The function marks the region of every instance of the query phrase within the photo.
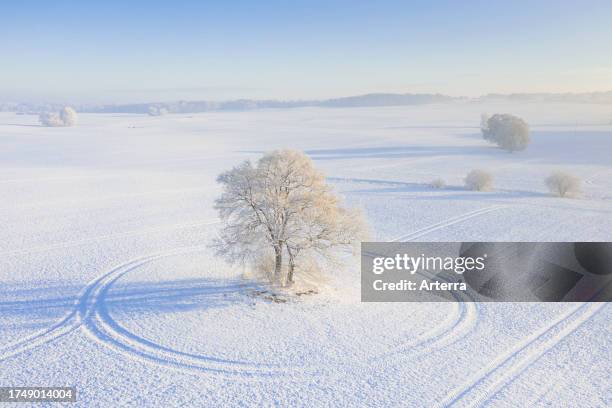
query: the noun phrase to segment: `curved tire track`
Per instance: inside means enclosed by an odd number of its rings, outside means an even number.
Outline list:
[[[4,346],[0,347],[0,361],[53,341],[67,334],[81,326],[78,320],[78,309],[81,299],[85,296],[97,285],[103,280],[116,273],[116,269],[123,267],[119,266],[89,282],[79,294],[74,304],[74,308],[57,322],[50,326],[20,340],[12,342]],[[60,249],[124,237],[136,235],[147,234],[152,232],[183,228],[188,228],[206,225],[213,225],[220,222],[217,220],[207,220],[194,223],[176,224],[167,226],[107,235],[83,240],[77,240],[48,246],[10,251],[0,253],[2,256],[14,254],[21,254],[46,251],[56,249]],[[122,265],[124,266],[145,258],[139,258]]]
[[[294,372],[292,368],[216,358],[210,356],[191,354],[160,345],[130,332],[115,321],[109,313],[106,301],[106,297],[111,287],[116,281],[127,273],[137,268],[160,258],[188,253],[207,248],[204,246],[198,246],[179,249],[145,257],[133,262],[129,262],[115,269],[101,279],[81,298],[78,308],[79,320],[90,337],[104,345],[131,358],[137,358],[142,360],[183,370],[204,372],[229,376],[254,377],[271,377]]]
[[[91,290],[103,280],[112,274],[116,273],[117,267],[88,283],[80,293],[75,302],[72,310],[56,323],[45,329],[23,339],[5,346],[0,351],[0,361],[31,349],[53,341],[65,335],[78,328],[80,325],[78,318],[78,308],[82,298],[86,297]]]
[[[0,361],[4,360],[29,350],[53,341],[65,335],[78,328],[79,325],[76,321],[76,310],[73,310],[60,321],[45,329],[21,340],[8,344],[0,349]]]
[[[144,257],[133,260],[125,264],[118,266],[103,274],[86,285],[84,289],[79,294],[72,310],[65,315],[61,320],[51,326],[21,340],[8,344],[0,349],[0,361],[29,350],[53,341],[63,336],[80,327],[81,323],[79,316],[79,308],[82,307],[83,299],[88,298],[94,289],[107,279],[111,278],[127,265],[131,265],[149,257]]]
[[[410,341],[374,357],[385,359],[409,349],[419,348],[416,352],[411,354],[410,357],[416,357],[430,353],[435,349],[440,349],[449,346],[464,337],[473,330],[478,322],[479,309],[473,298],[469,293],[461,294],[450,292],[455,299],[454,305],[456,306],[453,317],[446,319],[444,323]],[[432,225],[405,235],[396,238],[389,242],[409,241],[416,239],[431,232],[448,226],[453,225],[489,212],[504,208],[504,205],[498,205],[469,212]],[[419,271],[418,273],[427,278],[434,277],[430,274]],[[440,275],[435,277],[447,282],[451,282]]]

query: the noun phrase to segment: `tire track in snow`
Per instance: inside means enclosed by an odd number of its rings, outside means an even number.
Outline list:
[[[604,304],[600,303],[593,304],[585,303],[556,319],[553,323],[521,342],[508,353],[495,360],[488,366],[479,372],[475,380],[462,388],[457,389],[446,396],[440,406],[454,406],[469,398],[466,406],[481,406],[492,398],[502,389],[516,378],[528,367],[563,339],[572,333],[601,309]],[[453,339],[465,331],[466,335],[472,325],[477,323],[478,312],[475,303],[468,303],[467,307],[474,308],[469,312],[470,316],[467,320],[464,316],[466,304],[461,302],[462,308],[460,316],[453,327],[429,339],[426,334],[424,342],[415,341],[408,344],[403,348],[410,348],[432,344],[428,349],[422,349],[417,355],[430,353],[432,347],[439,348],[449,344],[459,339]],[[470,212],[433,225],[395,239],[392,241],[410,241],[434,231],[505,207],[505,205],[499,205]],[[505,366],[517,358],[518,362],[505,371]],[[495,372],[497,378],[489,379]],[[460,329],[454,329],[460,325],[464,327]],[[446,344],[439,345],[438,340]]]
[[[409,341],[395,347],[381,354],[376,355],[371,361],[388,359],[407,351],[411,351],[406,357],[414,358],[431,353],[436,350],[446,347],[458,341],[469,333],[475,326],[478,321],[478,309],[471,300],[458,299],[455,303],[453,314],[441,324]]]
[[[122,327],[110,316],[106,303],[106,297],[111,286],[120,278],[132,270],[161,258],[189,253],[207,248],[206,245],[175,249],[135,259],[115,267],[100,276],[86,286],[80,293],[72,311],[54,325],[22,340],[10,344],[0,349],[0,361],[54,341],[81,327],[90,338],[130,358],[135,358],[192,373],[203,372],[224,376],[231,379],[276,378],[280,375],[316,373],[313,369],[305,367],[291,367],[216,358],[211,356],[191,354],[160,345],[138,336]]]
[[[468,334],[475,326],[478,320],[478,308],[472,296],[468,293],[456,293],[450,292],[455,299],[457,318],[453,320],[451,324],[439,332],[435,329],[418,338],[417,341],[402,345],[400,350],[418,347],[421,349],[416,353],[411,356],[417,356],[430,353],[434,349],[439,349],[452,344]],[[498,205],[465,213],[447,220],[396,238],[391,242],[408,241],[414,240],[435,230],[441,229],[486,213],[505,207],[502,205]],[[442,276],[437,276],[421,271],[418,272],[426,278],[436,278],[447,282],[451,282]]]
[[[110,271],[90,281],[79,294],[72,310],[56,323],[23,339],[12,342],[4,346],[0,347],[0,361],[4,360],[11,357],[53,341],[67,334],[81,326],[78,320],[78,309],[82,299],[102,281],[117,272],[117,269],[139,260],[134,260],[114,268]],[[187,224],[177,224],[170,226],[149,229],[110,235],[101,237],[95,237],[90,239],[70,242],[71,246],[76,246],[84,243],[97,242],[103,240],[114,239],[120,237],[141,234],[145,234],[155,231],[161,231],[173,228],[186,228],[204,225],[214,225],[220,221],[202,221],[202,222]],[[53,249],[57,248],[60,249],[67,246],[53,245]],[[28,251],[26,250],[13,251],[9,253],[18,253],[22,251]],[[0,255],[6,255],[6,252]]]
[[[474,298],[468,294],[450,292],[455,299],[453,315],[442,324],[408,342],[402,344],[382,354],[377,355],[376,359],[382,359],[391,357],[406,350],[418,348],[416,352],[410,354],[410,357],[415,357],[430,353],[434,350],[446,347],[456,342],[472,331],[478,322],[479,310]],[[465,213],[405,235],[399,236],[389,242],[396,242],[416,239],[431,232],[504,207],[504,205],[498,205]],[[420,271],[418,273],[427,278],[436,278],[447,282],[451,282],[441,276],[436,276]]]
[[[512,382],[530,366],[565,338],[571,334],[603,308],[606,303],[599,302],[597,303],[583,303],[558,317],[550,324],[542,328],[518,343],[507,352],[503,354],[479,371],[463,385],[450,392],[438,406],[444,407],[453,406],[466,406],[470,407],[481,406],[492,398],[506,386]]]
[[[136,261],[129,262],[116,268],[94,284],[81,299],[78,306],[78,319],[90,337],[102,344],[130,358],[136,358],[149,362],[191,372],[197,371],[212,374],[218,374],[234,378],[239,377],[273,377],[283,374],[289,374],[295,371],[291,368],[279,366],[217,358],[211,356],[191,354],[160,345],[130,332],[115,321],[109,313],[106,301],[106,297],[111,287],[116,281],[127,273],[139,267],[161,258],[189,253],[207,248],[205,246],[198,246],[178,249],[142,258]]]
[[[75,302],[72,310],[59,321],[49,327],[23,339],[9,344],[0,349],[0,361],[29,350],[53,341],[67,334],[81,326],[78,320],[78,308],[82,298],[87,296],[90,291],[104,279],[115,272],[117,268],[113,268],[111,271],[104,274],[90,282],[80,293]]]
[[[0,350],[0,360],[55,340],[83,325],[92,337],[118,351],[137,357],[182,369],[205,371],[213,373],[246,376],[258,375],[271,376],[292,371],[285,367],[267,366],[260,364],[217,359],[210,357],[189,354],[161,346],[130,333],[113,320],[108,312],[104,299],[110,287],[118,279],[133,269],[160,258],[203,249],[203,247],[190,247],[170,251],[137,259],[116,267],[96,280],[85,288],[74,310],[59,322],[47,329],[23,340],[12,344]],[[415,342],[401,345],[393,354],[406,348],[431,346],[436,347],[443,347],[459,339],[461,333],[466,332],[477,320],[477,310],[473,303],[465,303],[457,298],[459,307],[457,319],[448,319],[448,326],[436,328],[417,338]],[[504,206],[496,206],[470,212],[398,238],[392,241],[398,241],[407,237],[414,239],[433,231],[499,208]],[[169,226],[152,229],[143,230],[88,239],[69,243],[76,245],[135,234],[145,234],[152,231],[169,229]],[[219,221],[207,221],[193,224],[186,224],[182,227],[215,224]],[[53,247],[64,247],[59,245]]]
[[[76,310],[73,310],[60,321],[45,329],[23,339],[9,344],[1,348],[0,349],[0,361],[4,360],[29,350],[53,341],[65,335],[79,327],[76,321]]]
[[[493,206],[484,208],[473,211],[454,217],[442,222],[438,223],[399,237],[392,241],[412,241],[430,233],[470,219],[487,213],[507,207],[504,205]]]
[[[59,250],[69,248],[127,237],[142,235],[146,235],[152,233],[190,228],[218,224],[220,221],[216,219],[210,219],[192,223],[180,223],[150,228],[135,230],[112,234],[102,235],[94,237],[71,241],[67,241],[54,244],[11,250],[0,252],[0,256],[20,255],[38,253],[55,250]]]
[[[411,350],[409,357],[414,358],[424,355],[451,345],[463,338],[475,328],[478,322],[479,309],[473,298],[467,293],[458,293],[450,292],[455,299],[453,303],[453,314],[441,324],[409,341],[401,344],[381,354],[375,356],[375,360],[382,359],[391,358],[400,353]],[[438,279],[448,282],[451,282],[440,276],[434,276]],[[434,277],[433,275],[422,274],[425,278],[430,278]]]
[[[272,376],[291,372],[290,368],[255,363],[236,361],[186,353],[156,344],[129,332],[111,318],[105,300],[111,285],[130,271],[156,260],[166,257],[189,253],[205,249],[204,245],[176,249],[138,258],[113,268],[90,283],[82,290],[72,310],[63,319],[46,329],[24,339],[10,344],[0,349],[0,361],[54,341],[80,328],[84,328],[89,337],[131,358],[137,357],[160,364],[193,372],[193,370],[222,374],[247,377],[251,376]]]

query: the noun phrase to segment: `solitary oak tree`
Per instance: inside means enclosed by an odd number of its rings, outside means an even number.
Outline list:
[[[291,284],[301,265],[311,265],[318,260],[333,260],[337,251],[343,247],[350,247],[365,236],[365,224],[360,212],[342,207],[339,199],[325,182],[324,176],[314,168],[313,162],[303,153],[292,150],[281,150],[267,153],[254,164],[249,160],[218,176],[218,182],[223,186],[223,193],[214,203],[224,224],[218,239],[214,243],[217,253],[232,262],[257,264],[263,258],[271,254],[274,260],[272,278],[276,283]]]

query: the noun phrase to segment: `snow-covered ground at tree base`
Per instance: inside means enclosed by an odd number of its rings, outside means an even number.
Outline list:
[[[215,176],[244,160],[281,147],[306,151],[349,205],[363,208],[376,240],[469,241],[611,241],[612,233],[612,109],[609,105],[519,104],[484,105],[464,102],[440,105],[343,109],[307,108],[149,117],[144,115],[80,114],[76,128],[38,127],[36,116],[0,112],[0,386],[77,386],[79,406],[427,406],[611,406],[612,309],[608,303],[360,303],[358,260],[329,273],[314,295],[283,295],[287,303],[275,303],[257,293],[265,287],[243,278],[244,270],[217,259],[208,246],[220,226],[212,203],[220,191]],[[480,113],[515,113],[532,125],[532,143],[525,152],[506,153],[485,142],[479,132]],[[572,200],[551,197],[543,180],[557,168],[575,175],[583,180],[583,195]],[[495,176],[495,190],[473,193],[462,188],[464,176],[475,167],[487,170]],[[438,177],[446,180],[447,188],[434,190],[429,183]]]

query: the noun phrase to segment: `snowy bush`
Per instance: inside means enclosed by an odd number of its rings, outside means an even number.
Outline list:
[[[465,184],[468,189],[476,191],[490,191],[493,187],[493,177],[488,172],[479,169],[475,169],[468,174],[465,179]]]
[[[321,264],[326,261],[334,261],[337,250],[351,247],[365,236],[365,222],[359,212],[342,207],[338,198],[326,183],[323,175],[315,169],[312,161],[303,153],[291,150],[282,150],[265,154],[254,164],[250,161],[246,161],[231,170],[221,174],[217,179],[223,189],[222,195],[214,202],[224,225],[214,245],[217,253],[232,263],[238,262],[249,265],[255,269],[257,274],[270,277],[274,282],[284,285],[293,283],[295,274],[303,270],[312,270],[313,263]]]
[[[43,112],[39,114],[39,122],[44,126],[53,127],[57,127],[64,126],[64,124],[57,113]]]
[[[509,114],[496,114],[487,119],[486,125],[481,124],[481,130],[484,139],[488,141],[496,144],[500,147],[511,152],[515,151],[524,150],[530,142],[529,132],[529,128],[526,122],[520,118]]]
[[[546,178],[545,183],[551,192],[552,193],[560,197],[575,196],[579,194],[581,189],[581,180],[577,177],[561,171],[556,171]]]
[[[444,180],[440,178],[435,178],[431,183],[431,185],[433,188],[440,189],[444,188],[445,186],[446,185]]]
[[[75,126],[77,123],[77,112],[72,108],[66,105],[59,113],[45,112],[40,113],[39,117],[39,121],[43,126],[56,127],[66,127]]]
[[[71,107],[67,106],[60,111],[59,115],[64,124],[64,126],[75,126],[77,123],[77,114],[75,110]]]
[[[154,105],[148,107],[148,114],[151,116],[160,116],[164,115],[168,113],[168,111],[166,108]]]

